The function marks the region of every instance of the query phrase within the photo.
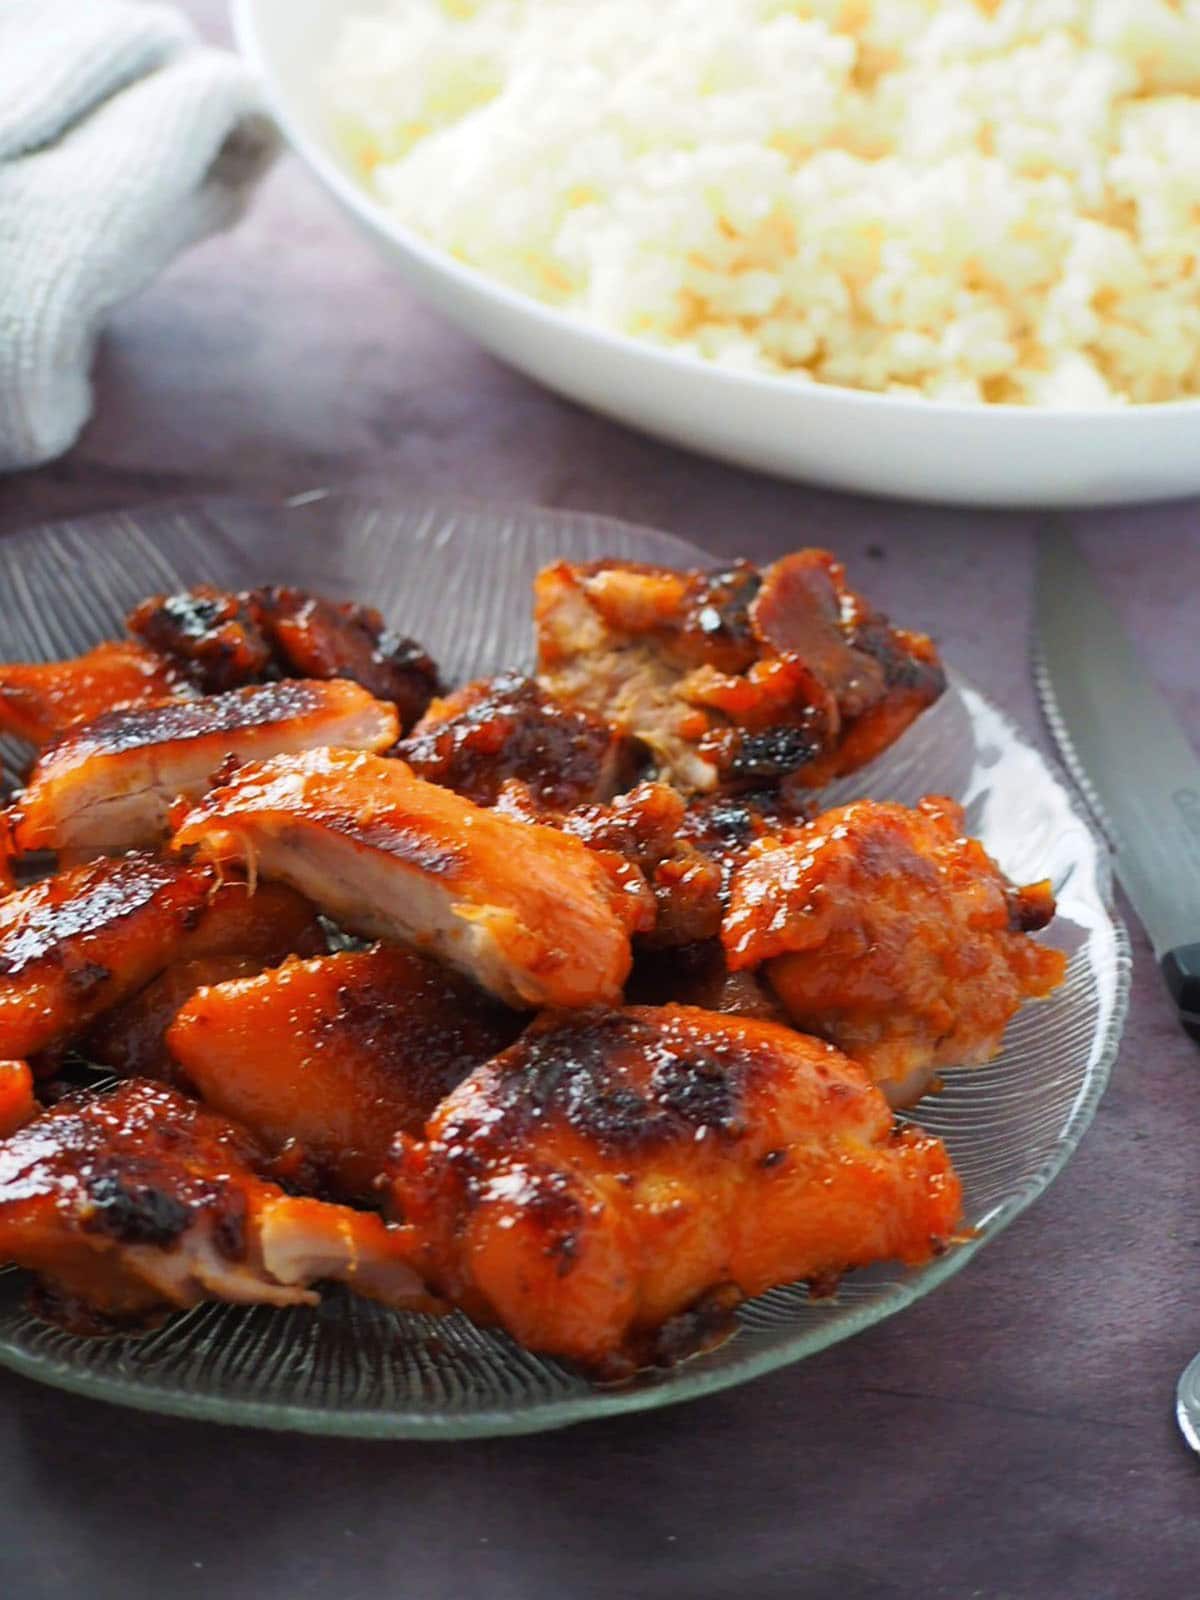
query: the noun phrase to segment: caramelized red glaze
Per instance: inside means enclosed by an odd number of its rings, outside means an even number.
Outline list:
[[[111,852],[157,842],[164,832],[169,805],[179,796],[199,797],[227,762],[332,744],[381,750],[393,742],[398,728],[394,709],[351,682],[294,680],[234,690],[224,694],[112,712],[59,736],[40,756],[12,814],[11,834],[19,851],[64,850],[77,854]]]
[[[603,716],[652,748],[664,776],[686,791],[753,789],[788,779],[802,786],[819,785],[872,759],[944,690],[945,681],[935,649],[927,638],[896,629],[846,584],[844,569],[825,551],[806,550],[785,558],[761,574],[744,562],[724,571],[679,573],[629,562],[557,563],[538,575],[536,597],[541,681],[556,697]]]
[[[260,873],[293,883],[344,925],[366,936],[397,940],[438,955],[508,1003],[524,1006],[617,999],[631,964],[630,933],[653,918],[652,904],[641,876],[622,873],[574,839],[549,827],[520,823],[416,777],[402,761],[323,750],[244,767],[180,821],[175,848],[198,847],[213,860],[254,861]]]
[[[289,586],[271,586],[234,594],[203,585],[181,594],[150,597],[127,619],[130,629],[183,671],[206,693],[219,692],[279,677],[352,680],[395,707],[403,730],[413,725],[438,689],[437,667],[420,644],[388,629],[378,610],[357,604],[338,604]]]
[[[608,799],[632,780],[638,760],[633,746],[606,723],[582,710],[559,705],[529,677],[508,674],[474,683],[431,705],[412,735],[395,750],[419,776],[452,789],[480,805],[494,805],[507,781],[516,780],[525,786],[536,807],[563,810]]]
[[[1055,907],[1048,883],[1016,890],[978,842],[963,835],[963,808],[944,798],[928,798],[915,809],[865,800],[822,814],[783,847],[766,840],[735,876],[731,906],[721,930],[729,965],[735,972],[764,963],[767,979],[795,1025],[835,1041],[882,1080],[901,1081],[916,1069],[984,1062],[999,1050],[1004,1028],[1024,999],[1045,996],[1061,983],[1066,963],[1062,953],[1032,941],[1027,932],[1048,923]]]
[[[212,1106],[254,1130],[274,1150],[290,1149],[292,1158],[341,1195],[371,1201],[376,1177],[385,1170],[395,1131],[418,1133],[439,1102],[471,1069],[511,1043],[524,1023],[464,980],[420,956],[392,947],[289,962],[274,971],[200,990],[183,1006],[169,1032],[169,1048],[184,1078]]]
[[[312,909],[290,891],[273,889],[262,898],[252,897],[245,883],[222,882],[213,867],[172,862],[144,852],[112,860],[100,860],[41,881],[0,900],[0,1058],[26,1058],[74,1038],[96,1017],[132,996],[174,960],[245,946],[261,948],[266,936],[285,946],[312,926]]]
[[[205,1298],[278,1304],[309,1303],[317,1297],[304,1286],[317,1279],[339,1277],[365,1292],[418,1307],[429,1302],[403,1258],[399,1242],[376,1217],[306,1198],[292,1198],[262,1176],[264,1153],[248,1134],[165,1086],[130,1079],[108,1093],[69,1097],[0,1143],[0,1257],[40,1275],[39,1308],[76,1332],[95,1333],[140,1323],[167,1306],[187,1306]]]
[[[831,1047],[769,1024],[669,1006],[547,1015],[504,1054],[477,1070],[438,1108],[422,1141],[402,1139],[392,1202],[412,1237],[415,1263],[442,1293],[480,1319],[500,1321],[522,1343],[614,1375],[663,1352],[662,1330],[717,1295],[726,1307],[775,1283],[808,1276],[824,1283],[852,1265],[894,1257],[917,1263],[941,1247],[959,1222],[960,1193],[943,1145],[914,1131],[895,1132],[887,1105],[859,1069]]]
[[[0,665],[0,732],[8,732],[40,748],[71,728],[122,707],[147,705],[188,691],[186,684],[168,662],[140,644],[124,641],[110,641],[73,660],[49,663]]]
[[[0,1139],[6,1138],[36,1115],[38,1108],[35,1098],[32,1072],[27,1062],[16,1060],[0,1060]]]

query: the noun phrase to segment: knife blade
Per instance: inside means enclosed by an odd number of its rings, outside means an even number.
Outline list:
[[[1185,1028],[1200,1041],[1200,760],[1136,653],[1065,525],[1053,520],[1044,525],[1039,536],[1035,606],[1034,676],[1046,719],[1067,766],[1114,847],[1116,873],[1146,929]]]

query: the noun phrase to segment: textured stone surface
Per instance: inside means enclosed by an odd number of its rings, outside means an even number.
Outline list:
[[[801,1366],[699,1404],[546,1437],[458,1446],[362,1445],[219,1430],[113,1410],[0,1375],[0,1593],[22,1599],[125,1596],[467,1600],[754,1597],[1044,1597],[1075,1600],[1194,1594],[1200,1555],[1196,1468],[1173,1430],[1176,1373],[1200,1344],[1200,1055],[1178,1031],[1140,934],[1133,1011],[1115,1082],[1076,1158],[1048,1194],[958,1278],[902,1316]],[[1029,728],[1037,725],[1026,660],[1033,518],[892,507],[776,483],[667,449],[556,400],[498,365],[420,305],[291,161],[282,164],[239,233],[199,248],[116,320],[100,354],[97,419],[66,461],[0,484],[0,533],[44,519],[197,491],[253,490],[278,494],[368,473],[415,495],[452,491],[597,510],[669,528],[724,554],[770,555],[800,541],[830,544],[897,615],[935,631],[951,660]],[[1200,662],[1194,599],[1200,591],[1200,510],[1185,505],[1080,518],[1085,545],[1183,720],[1200,741]],[[197,0],[188,8],[213,38],[225,37],[218,4]]]

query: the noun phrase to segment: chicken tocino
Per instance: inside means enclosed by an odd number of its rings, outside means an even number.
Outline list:
[[[72,660],[33,664],[16,663],[0,665],[0,733],[9,733],[39,748],[71,728],[122,707],[143,706],[189,692],[186,681],[166,662],[149,649],[134,642],[117,641],[103,643],[85,655]]]
[[[560,702],[587,710],[650,747],[662,777],[686,793],[751,790],[780,783],[812,788],[863,765],[887,747],[946,687],[937,652],[928,637],[895,628],[846,584],[844,569],[825,551],[804,549],[761,572],[743,561],[725,570],[684,572],[614,560],[577,565],[559,561],[540,572],[535,587],[539,682]]]
[[[10,814],[9,831],[19,854],[52,849],[69,861],[154,844],[164,836],[171,803],[179,797],[198,799],[228,764],[326,745],[379,751],[394,742],[398,729],[395,711],[353,683],[336,680],[279,682],[193,701],[179,701],[112,713],[67,732],[43,752]]]
[[[0,1058],[27,1058],[74,1040],[95,1018],[134,995],[173,962],[235,951],[277,961],[312,938],[316,926],[312,907],[286,887],[264,885],[254,894],[244,882],[225,882],[210,866],[182,864],[139,852],[119,859],[103,859],[41,880],[0,900]]]
[[[537,808],[559,810],[607,800],[631,784],[641,761],[635,743],[589,712],[557,704],[533,679],[516,674],[474,682],[431,704],[412,734],[394,751],[420,776],[450,788],[481,805],[494,805],[511,779],[522,783]]]
[[[272,648],[253,605],[246,595],[228,593],[206,584],[189,591],[148,597],[129,614],[126,627],[159,657],[205,694],[219,694],[277,677]]]
[[[390,1205],[412,1243],[412,1259],[432,1287],[481,1322],[498,1323],[530,1349],[573,1360],[606,1377],[688,1353],[725,1322],[735,1301],[800,1278],[826,1290],[849,1268],[887,1259],[919,1264],[944,1247],[960,1223],[960,1187],[941,1141],[894,1125],[889,1106],[860,1069],[831,1046],[771,1024],[673,1006],[546,1015],[507,1052],[474,1071],[431,1117],[424,1141],[401,1136]]]
[[[498,1005],[462,978],[409,951],[381,946],[288,963],[271,972],[198,990],[179,1011],[166,1041],[182,1079],[210,1106],[249,1128],[273,1151],[289,1150],[289,1160],[306,1175],[305,1188],[316,1182],[348,1199],[372,1200],[397,1130],[418,1134],[438,1103],[470,1070],[514,1041],[524,1020]]]
[[[289,953],[310,954],[327,950],[327,942],[318,922],[313,922],[312,935],[273,941],[274,947],[260,954],[243,952],[220,953],[174,962],[143,989],[99,1018],[73,1042],[75,1050],[90,1063],[106,1067],[118,1076],[148,1078],[176,1084],[179,1069],[167,1046],[167,1033],[183,1006],[202,988],[254,976],[284,959]],[[279,886],[261,885],[259,892],[268,901]]]
[[[143,1326],[164,1310],[209,1300],[286,1305],[315,1303],[317,1280],[341,1280],[360,1293],[396,1306],[429,1308],[429,1296],[404,1258],[403,1235],[372,1215],[288,1194],[265,1177],[266,1157],[249,1135],[168,1087],[130,1079],[106,1093],[68,1097],[0,1143],[0,1260],[36,1273],[38,1311],[75,1333],[92,1334]]]
[[[351,932],[412,946],[439,958],[515,1007],[577,1006],[618,1000],[631,963],[630,933],[653,920],[653,903],[640,873],[602,858],[557,830],[513,820],[418,778],[400,761],[328,749],[246,766],[179,820],[175,850],[197,849],[211,862],[243,864],[256,874],[290,883]]]
[[[722,936],[729,966],[735,973],[760,966],[793,1025],[832,1041],[862,1064],[897,1105],[911,1104],[928,1087],[938,1068],[976,1065],[992,1059],[1000,1050],[1005,1028],[1025,999],[1045,997],[1063,981],[1066,956],[1028,937],[1051,922],[1056,907],[1049,883],[1014,887],[978,841],[963,836],[963,808],[948,799],[930,797],[914,808],[866,800],[827,812],[810,823],[786,846],[767,841],[735,876]]]
[[[437,666],[418,641],[389,629],[380,613],[368,605],[335,603],[290,587],[271,586],[253,591],[249,597],[270,637],[285,675],[315,678],[344,678],[358,683],[379,699],[393,704],[403,732],[414,726],[440,688]]]
[[[204,585],[187,592],[149,597],[129,615],[128,627],[206,692],[218,692],[276,678],[349,679],[395,707],[403,731],[418,719],[439,687],[436,666],[418,642],[389,630],[379,612],[368,606],[335,603],[291,587],[272,586],[233,594]]]

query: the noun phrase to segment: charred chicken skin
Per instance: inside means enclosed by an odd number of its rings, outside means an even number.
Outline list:
[[[232,594],[204,585],[190,591],[147,599],[128,618],[128,628],[208,694],[280,678],[346,679],[357,682],[376,698],[394,704],[402,730],[416,722],[439,687],[437,668],[421,645],[388,629],[379,611],[358,604],[338,604],[290,587],[273,586]]]
[[[76,1333],[96,1333],[145,1322],[163,1310],[213,1300],[280,1305],[311,1303],[318,1298],[309,1285],[319,1280],[340,1279],[362,1294],[402,1306],[428,1307],[428,1297],[402,1255],[402,1236],[373,1215],[290,1195],[265,1177],[266,1158],[250,1136],[166,1086],[131,1079],[105,1094],[69,1097],[0,1143],[0,1258],[38,1274],[38,1309]]]
[[[0,900],[0,1058],[25,1059],[75,1039],[97,1017],[141,990],[171,963],[215,954],[268,952],[278,959],[313,935],[314,913],[298,894],[279,886],[265,886],[253,895],[245,883],[222,882],[213,868],[164,860],[147,852],[100,860],[37,882]]]
[[[250,598],[270,638],[286,676],[349,679],[365,687],[375,697],[395,705],[402,732],[410,729],[419,719],[440,687],[437,666],[419,643],[388,628],[378,610],[358,604],[337,604],[288,587],[270,587],[253,591]]]
[[[397,722],[394,710],[351,682],[286,681],[189,701],[176,701],[111,713],[66,732],[43,752],[9,815],[9,831],[17,853],[54,849],[69,860],[152,845],[164,837],[171,803],[179,797],[198,798],[227,764],[328,745],[380,751],[395,741]]]
[[[178,594],[152,596],[141,603],[127,618],[128,630],[193,683],[204,694],[217,694],[277,677],[272,649],[249,595],[230,594],[205,585]]]
[[[846,1269],[878,1260],[925,1261],[949,1239],[959,1222],[960,1189],[941,1141],[895,1127],[886,1102],[861,1071],[832,1047],[772,1024],[668,1006],[545,1016],[507,1052],[473,1072],[431,1117],[424,1142],[401,1136],[391,1200],[411,1240],[414,1262],[428,1282],[478,1320],[498,1322],[525,1345],[614,1377],[649,1359],[677,1356],[702,1333],[711,1312],[785,1282],[806,1278],[826,1288]]]
[[[339,751],[319,751],[245,766],[180,820],[174,848],[197,849],[212,861],[245,863],[263,876],[291,883],[351,932],[413,946],[446,962],[515,1007],[574,1006],[618,1000],[631,963],[630,933],[654,916],[643,879],[629,868],[625,876],[578,841],[550,828],[518,822],[416,777],[403,762]]]
[[[663,777],[686,793],[758,789],[784,781],[811,788],[860,767],[887,747],[946,686],[935,648],[927,637],[897,629],[846,585],[844,570],[826,551],[804,550],[784,558],[761,573],[745,562],[723,571],[684,573],[626,562],[556,563],[540,573],[534,590],[541,684],[554,698],[597,714],[650,747]]]
[[[1000,1049],[1005,1028],[1024,1000],[1049,995],[1064,979],[1066,957],[1028,937],[1051,921],[1056,906],[1048,883],[1015,888],[978,841],[963,836],[963,809],[948,799],[930,797],[914,809],[866,800],[822,814],[786,846],[767,841],[736,876],[722,935],[729,967],[736,972],[760,966],[793,1025],[832,1041],[862,1064],[896,1104],[912,1103],[939,1067],[969,1066],[990,1060]]]
[[[443,1097],[475,1067],[514,1041],[524,1020],[490,1000],[467,981],[416,954],[396,948],[379,947],[287,963],[277,970],[199,990],[180,1010],[167,1041],[183,1080],[210,1106],[250,1129],[274,1152],[287,1151],[297,1170],[345,1198],[372,1201],[397,1130],[418,1134]]]
[[[432,703],[411,735],[395,751],[420,776],[449,788],[482,806],[495,805],[505,784],[515,780],[523,785],[535,808],[562,811],[587,803],[606,801],[631,784],[638,764],[636,746],[605,722],[583,710],[557,704],[533,679],[512,673],[474,683]]]
[[[172,666],[143,645],[126,641],[105,642],[78,659],[49,663],[0,665],[0,733],[7,733],[40,748],[73,727],[119,708],[148,705],[189,691],[186,684]]]

